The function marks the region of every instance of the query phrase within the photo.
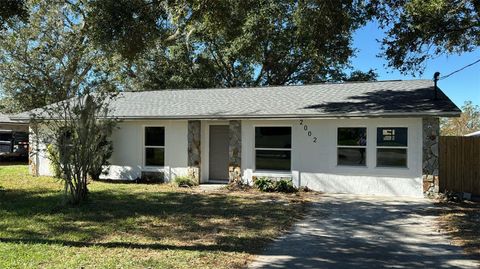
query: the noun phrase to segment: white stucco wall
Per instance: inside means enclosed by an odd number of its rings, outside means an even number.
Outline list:
[[[177,176],[182,176],[187,175],[188,154],[187,147],[187,127],[188,129],[187,121],[125,121],[118,124],[118,129],[114,131],[112,138],[114,151],[110,160],[111,165],[108,174],[102,176],[102,178],[113,179],[134,180],[140,177],[142,171],[160,171],[165,173],[167,181]],[[145,166],[144,153],[144,128],[147,126],[154,126],[165,127],[165,167],[151,167]]]
[[[284,176],[291,177],[297,186],[306,186],[314,190],[333,193],[349,193],[402,196],[414,196],[419,197],[423,196],[421,171],[422,167],[422,119],[379,119],[337,119],[303,120],[303,125],[300,125],[300,120],[276,121],[256,121],[246,120],[242,121],[242,167],[244,180],[250,183],[252,182],[252,176]],[[255,126],[292,126],[292,160],[290,173],[278,173],[266,171],[255,171],[254,139],[255,133]],[[408,137],[407,168],[382,168],[376,167],[376,127],[408,127]],[[337,131],[337,127],[367,127],[367,158],[365,167],[347,166],[337,166]],[[303,130],[305,125],[309,126],[307,131]],[[313,137],[317,137],[317,142],[313,143]],[[308,131],[311,131],[311,136],[308,136]]]
[[[300,120],[242,120],[242,165],[243,178],[245,182],[252,183],[252,176],[268,176],[291,177],[296,186],[306,186],[314,190],[333,193],[349,193],[422,197],[422,122],[421,118],[400,119],[364,118],[362,119],[319,119],[303,120],[303,125],[300,125]],[[174,177],[188,174],[188,120],[177,120],[167,121],[153,120],[151,121],[127,121],[121,122],[113,134],[114,152],[110,161],[111,165],[108,175],[102,176],[103,178],[133,180],[141,176],[141,171],[164,171],[168,181]],[[255,171],[255,162],[254,143],[255,137],[255,126],[292,126],[292,143],[291,172],[278,173],[273,171]],[[376,127],[408,127],[408,151],[407,168],[376,168]],[[350,167],[337,165],[337,127],[367,127],[367,158],[365,167]],[[165,126],[165,167],[145,167],[144,162],[144,126]],[[202,121],[201,128],[201,182],[208,182],[209,126],[216,124],[228,124],[228,121],[209,121]],[[48,159],[40,154],[38,168],[41,175],[51,175]],[[304,125],[308,125],[308,131],[304,130]],[[317,143],[313,142],[313,137],[317,137]],[[311,136],[307,135],[311,130]]]
[[[102,175],[101,178],[106,179],[111,179],[134,180],[140,177],[142,171],[159,171],[164,172],[167,180],[169,180],[176,176],[180,176],[187,175],[187,121],[123,121],[118,124],[118,128],[112,133],[112,138],[114,150],[110,162],[111,164],[106,175]],[[144,126],[161,126],[165,127],[165,167],[148,167],[144,165]],[[38,170],[40,175],[51,176],[50,163],[44,150],[46,145],[39,144],[40,149],[38,156]]]
[[[48,130],[43,126],[36,126],[35,130],[29,127],[29,138],[30,156],[29,156],[31,164],[29,168],[31,174],[37,174],[43,176],[54,176],[51,168],[50,162],[47,156],[47,147],[43,140],[44,139],[37,139],[35,132],[43,133]]]

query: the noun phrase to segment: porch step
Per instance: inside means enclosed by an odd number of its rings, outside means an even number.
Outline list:
[[[208,182],[202,183],[200,184],[218,184],[227,185],[229,183],[228,180],[208,180]]]

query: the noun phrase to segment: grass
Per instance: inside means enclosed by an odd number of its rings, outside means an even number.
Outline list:
[[[480,202],[463,202],[461,203],[442,203],[440,204],[444,209],[440,217],[440,228],[447,231],[454,239],[454,244],[461,246],[465,249],[466,252],[474,256],[475,258],[480,260]]]
[[[297,218],[301,216],[306,206],[299,195],[266,194],[257,192],[230,192],[225,190],[213,192],[176,188],[166,184],[160,185],[117,184],[97,182],[90,183],[89,201],[77,207],[66,206],[63,201],[62,184],[59,180],[46,177],[32,177],[27,174],[28,167],[24,165],[0,166],[0,268],[240,268],[245,266],[266,244],[289,228]]]

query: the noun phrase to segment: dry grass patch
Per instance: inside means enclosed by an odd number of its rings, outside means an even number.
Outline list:
[[[288,230],[296,219],[300,218],[306,207],[306,200],[300,195],[266,194],[253,191],[241,192],[224,190],[205,192],[197,188],[183,189],[165,185],[116,184],[97,182],[90,183],[90,201],[77,207],[63,206],[62,185],[60,181],[46,177],[35,178],[27,175],[27,166],[1,166],[0,171],[0,263],[0,268],[242,268],[271,240]]]
[[[480,260],[480,202],[464,202],[462,203],[441,203],[443,210],[440,219],[440,227],[451,235],[454,239],[454,244],[461,246],[465,249],[466,252],[473,255]]]

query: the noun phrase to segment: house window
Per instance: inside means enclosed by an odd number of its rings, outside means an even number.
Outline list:
[[[291,171],[291,127],[255,127],[255,158],[256,170],[266,170]]]
[[[377,128],[377,167],[407,167],[407,149],[408,143],[407,139],[408,135],[408,131],[407,128]]]
[[[165,127],[145,127],[144,147],[145,165],[148,166],[164,166],[165,164],[164,160],[165,160]]]
[[[337,137],[337,165],[356,166],[366,166],[366,149],[367,145],[366,128],[338,128]]]

